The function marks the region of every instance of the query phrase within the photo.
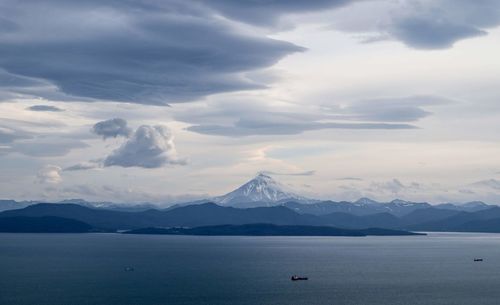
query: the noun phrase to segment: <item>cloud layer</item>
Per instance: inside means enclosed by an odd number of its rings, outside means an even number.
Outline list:
[[[37,132],[0,124],[0,155],[4,154],[17,153],[34,157],[48,157],[63,156],[69,153],[71,150],[88,147],[88,144],[76,139],[65,137],[62,133],[52,132]],[[40,126],[31,122],[18,121],[12,120],[10,121],[3,119],[11,125],[25,125],[24,127],[29,126],[33,129],[39,129]],[[41,125],[50,125],[49,123]]]
[[[99,100],[161,105],[196,100],[212,94],[260,88],[268,85],[245,75],[271,66],[286,56],[306,49],[291,43],[270,38],[263,33],[279,31],[284,17],[336,9],[338,13],[327,18],[336,22],[331,26],[337,30],[356,33],[364,37],[367,42],[387,39],[398,40],[411,47],[422,49],[439,49],[451,47],[456,41],[486,34],[487,30],[500,24],[499,1],[489,0],[468,1],[462,0],[357,1],[341,0],[289,1],[172,0],[164,1],[78,1],[66,2],[57,0],[29,1],[2,0],[0,6],[0,98],[13,98],[12,93],[48,97],[68,101],[76,99],[86,101]],[[264,28],[264,32],[245,30],[241,23]]]
[[[12,128],[7,126],[4,126],[0,125],[0,144],[11,143],[15,141],[15,140],[24,139],[29,139],[33,137],[31,133],[17,129]]]
[[[297,0],[252,1],[213,0],[212,0],[206,1],[199,1],[207,4],[211,8],[216,10],[228,18],[255,25],[262,26],[272,27],[280,25],[281,17],[288,14],[298,14],[316,11],[323,9],[329,9],[341,7],[353,2],[352,0],[311,0],[307,1]]]
[[[275,103],[268,102],[264,103],[256,100],[222,101],[209,104],[209,107],[190,107],[185,110],[175,114],[175,119],[193,124],[186,129],[201,134],[235,137],[262,135],[286,135],[299,134],[307,131],[327,129],[382,130],[411,129],[417,128],[413,123],[431,114],[425,107],[454,103],[454,101],[440,97],[423,95],[417,96],[371,99],[347,102],[343,104],[319,105],[297,105],[283,102]]]
[[[237,30],[194,1],[129,1],[125,2],[107,1],[66,2],[56,1],[30,1],[22,2],[5,0],[0,7],[0,20],[9,25],[8,29],[3,28],[0,32],[0,67],[12,75],[45,80],[55,85],[68,95],[92,99],[163,105],[170,103],[193,100],[209,94],[245,89],[262,88],[264,84],[255,83],[244,77],[245,72],[270,66],[285,56],[304,49],[290,43],[253,35]],[[37,15],[31,12],[44,12]]]

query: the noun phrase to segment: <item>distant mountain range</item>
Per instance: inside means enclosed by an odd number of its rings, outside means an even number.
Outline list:
[[[323,215],[336,212],[352,214],[360,216],[381,213],[388,213],[400,217],[419,209],[425,209],[431,207],[449,210],[472,212],[488,209],[495,206],[478,201],[463,204],[445,203],[434,205],[424,202],[414,202],[397,199],[390,202],[380,202],[367,198],[362,198],[354,202],[311,199],[297,194],[285,187],[268,175],[261,173],[238,188],[224,195],[191,202],[180,203],[170,207],[168,209],[184,206],[211,202],[223,206],[240,208],[261,207],[284,206],[302,214]],[[111,210],[135,212],[153,209],[164,209],[164,207],[152,203],[124,204],[108,202],[89,202],[82,199],[67,199],[56,203],[64,203],[77,204],[81,206]],[[45,201],[28,201],[0,200],[0,211],[22,208]]]
[[[319,215],[300,213],[284,206],[245,208],[224,207],[211,203],[183,206],[166,210],[152,210],[133,212],[118,211],[85,207],[74,204],[53,204],[48,203],[32,205],[22,209],[5,211],[0,213],[0,218],[25,217],[44,217],[49,216],[75,220],[88,224],[96,230],[106,231],[127,230],[151,227],[169,228],[174,227],[192,227],[226,225],[263,224],[303,226],[328,226],[346,229],[356,229],[377,228],[419,231],[450,231],[473,232],[500,232],[500,207],[495,207],[473,212],[466,212],[457,210],[432,207],[418,209],[401,216],[396,216],[387,212],[363,215],[358,215],[341,212],[336,212]]]
[[[274,206],[282,205],[292,209],[300,213],[305,213],[317,215],[322,215],[337,212],[351,213],[357,215],[365,215],[385,212],[398,216],[404,215],[418,209],[433,207],[431,204],[423,202],[412,202],[398,199],[385,203],[376,201],[369,198],[362,198],[354,202],[341,201],[341,202],[317,200],[298,195],[281,184],[268,175],[260,173],[254,178],[233,191],[221,196],[210,198],[204,201],[197,201],[196,203],[211,201],[224,206],[240,207],[239,208]],[[446,209],[473,212],[489,208],[493,206],[478,201],[463,204],[443,203],[433,206],[442,209]]]
[[[68,199],[54,202],[54,203],[63,204],[67,203],[72,204],[76,204],[82,206],[93,208],[99,208],[112,210],[125,211],[141,211],[151,209],[158,209],[160,206],[150,203],[128,204],[113,203],[111,202],[91,202],[81,199]],[[23,208],[28,206],[48,202],[43,200],[33,201],[26,201],[4,200],[0,199],[0,212],[3,211]]]
[[[357,229],[378,228],[396,230],[435,231],[500,232],[500,207],[478,202],[459,204],[446,203],[437,205],[399,200],[383,203],[366,198],[362,198],[354,202],[320,201],[303,197],[285,189],[269,176],[261,174],[228,194],[210,199],[176,205],[165,209],[159,209],[148,203],[134,206],[124,206],[112,203],[92,203],[76,199],[56,203],[18,202],[11,200],[0,200],[0,221],[6,228],[13,225],[13,220],[18,219],[20,223],[46,223],[51,222],[64,224],[66,219],[81,223],[66,223],[74,226],[77,230],[111,231],[122,230],[132,230],[151,227],[158,228],[167,228],[178,227],[191,228],[205,226],[264,224],[283,226],[325,226],[346,229]]]

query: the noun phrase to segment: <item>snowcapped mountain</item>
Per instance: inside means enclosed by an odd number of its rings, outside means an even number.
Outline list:
[[[352,204],[355,204],[361,206],[368,206],[375,205],[379,205],[380,203],[376,201],[369,198],[364,197],[359,199]]]
[[[474,212],[488,209],[492,207],[493,206],[480,201],[471,201],[473,202],[461,203],[445,203],[437,205],[435,207],[440,209],[453,210],[470,212]]]
[[[323,215],[333,213],[342,213],[360,216],[383,213],[388,213],[398,217],[408,214],[418,209],[424,209],[432,207],[431,204],[406,201],[398,199],[388,202],[380,202],[367,198],[362,198],[354,202],[340,201],[341,202],[329,201],[323,201],[314,203],[306,204],[291,202],[284,203],[285,206],[299,213],[318,215]]]
[[[213,201],[224,206],[246,207],[267,206],[271,206],[278,205],[283,202],[290,201],[294,201],[306,203],[313,202],[315,201],[301,196],[300,196],[286,190],[286,188],[280,184],[271,177],[262,173],[260,173],[254,178],[233,191],[221,196],[213,198]]]

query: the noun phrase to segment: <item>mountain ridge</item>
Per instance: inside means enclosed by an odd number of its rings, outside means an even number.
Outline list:
[[[233,207],[221,206],[214,203],[204,203],[197,205],[180,206],[169,210],[152,210],[133,212],[117,211],[85,207],[74,204],[59,204],[43,203],[16,210],[5,211],[0,213],[0,219],[16,217],[57,217],[79,221],[88,224],[97,230],[106,231],[128,230],[151,227],[193,227],[223,225],[239,225],[257,223],[280,225],[329,226],[346,229],[363,229],[375,227],[385,229],[421,231],[464,231],[471,230],[475,231],[500,232],[500,207],[495,207],[485,210],[470,212],[440,209],[433,207],[425,209],[418,209],[399,217],[389,213],[381,213],[365,215],[360,215],[338,212],[322,215],[301,214],[285,206],[259,207],[242,209]]]
[[[494,206],[478,201],[474,201],[461,204],[452,203],[430,204],[426,202],[415,202],[399,199],[395,199],[389,202],[381,202],[365,197],[352,202],[347,201],[318,200],[305,197],[297,194],[282,185],[267,174],[261,173],[234,190],[224,195],[188,202],[174,204],[167,207],[157,204],[148,203],[124,204],[109,202],[89,202],[83,199],[69,199],[58,201],[59,204],[68,203],[93,208],[126,212],[141,212],[153,209],[160,209],[164,211],[171,210],[181,206],[196,205],[209,202],[214,202],[222,206],[228,206],[238,208],[284,206],[300,214],[324,215],[336,212],[353,214],[359,216],[382,213],[389,213],[398,217],[406,215],[416,210],[434,207],[439,209],[472,212],[488,209]],[[43,202],[39,201],[30,201],[0,200],[0,211],[21,208]]]

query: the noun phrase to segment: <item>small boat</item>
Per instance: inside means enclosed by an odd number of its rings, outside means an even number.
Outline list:
[[[484,260],[481,258],[474,258],[474,262],[481,262]]]
[[[128,266],[124,268],[124,271],[129,272],[134,271],[134,268],[129,266]]]
[[[294,281],[308,280],[308,277],[300,277],[295,275],[291,277],[291,280]]]

